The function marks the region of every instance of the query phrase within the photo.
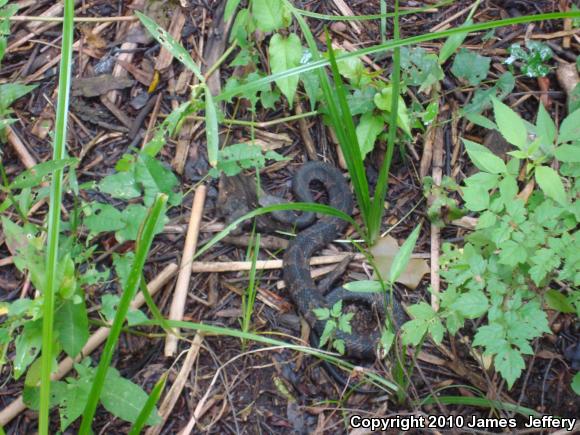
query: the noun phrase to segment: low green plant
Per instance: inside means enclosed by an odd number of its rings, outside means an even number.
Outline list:
[[[325,327],[320,338],[319,347],[323,348],[328,344],[332,348],[336,349],[340,354],[344,354],[345,350],[345,343],[343,339],[336,338],[336,333],[340,331],[348,334],[352,333],[351,321],[354,316],[354,312],[344,313],[342,310],[342,300],[338,300],[331,308],[317,308],[313,310],[315,315],[318,320],[325,321]]]
[[[518,43],[512,44],[509,48],[510,57],[503,62],[511,67],[516,61],[520,62],[519,70],[528,77],[545,77],[550,71],[550,67],[546,63],[553,57],[553,53],[551,49],[547,44],[537,41],[531,40],[527,40],[525,44],[525,49]]]
[[[491,358],[495,367],[511,388],[525,367],[524,356],[534,353],[530,343],[549,330],[545,307],[580,315],[580,245],[577,228],[580,217],[580,208],[576,199],[580,193],[579,175],[580,151],[580,110],[563,119],[559,131],[541,104],[535,124],[528,123],[507,106],[493,99],[496,128],[516,149],[509,153],[512,157],[507,163],[483,146],[464,139],[466,150],[471,160],[480,171],[464,181],[461,190],[466,209],[479,214],[477,226],[466,238],[463,248],[444,243],[441,261],[441,275],[447,283],[447,289],[441,293],[441,309],[437,312],[424,302],[408,307],[413,319],[403,327],[403,342],[416,345],[427,332],[437,344],[442,341],[445,329],[455,335],[465,324],[465,320],[479,320],[473,345],[483,348],[483,354]],[[535,183],[539,188],[535,189],[527,201],[519,194],[519,175],[524,164],[525,183]]]

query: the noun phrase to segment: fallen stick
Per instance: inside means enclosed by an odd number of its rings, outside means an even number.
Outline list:
[[[74,359],[67,357],[59,364],[57,372],[52,375],[52,380],[58,380],[62,378],[73,368],[73,364],[91,353],[105,341],[110,332],[110,327],[101,327],[91,335],[81,352],[79,356]],[[171,263],[162,270],[147,286],[152,296],[166,284],[174,275],[179,267],[175,263]],[[0,412],[0,428],[6,425],[27,408],[23,401],[23,396],[21,395]],[[139,292],[131,304],[132,309],[136,309],[142,306],[145,301],[143,294]]]
[[[206,186],[202,185],[196,189],[194,196],[188,229],[183,249],[182,259],[170,308],[169,319],[174,320],[181,321],[183,317],[191,275],[191,266],[195,252],[203,213],[206,194]],[[166,357],[172,356],[176,353],[178,341],[179,329],[174,328],[175,335],[167,335],[165,345],[164,353]]]
[[[238,271],[247,271],[251,269],[252,265],[251,261],[214,262],[200,262],[192,262],[192,272],[197,273],[233,272]],[[334,255],[312,257],[310,263],[311,266],[332,264],[341,262],[345,257],[352,256],[352,260],[362,260],[367,259],[365,255],[361,253],[351,254],[353,253],[345,253]],[[283,260],[258,260],[256,263],[256,270],[262,270],[281,269],[283,266]],[[414,253],[410,258],[422,258],[420,259],[430,258],[430,254],[420,253]]]
[[[146,435],[158,435],[161,431],[164,425],[171,413],[177,401],[180,396],[187,381],[190,372],[200,350],[203,339],[202,335],[198,333],[194,337],[193,341],[181,368],[177,376],[170,389],[165,396],[159,408],[159,414],[161,418],[161,422],[158,424],[147,429]]]

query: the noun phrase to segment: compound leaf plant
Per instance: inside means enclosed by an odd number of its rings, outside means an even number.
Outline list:
[[[580,243],[578,239],[578,224],[580,220],[580,206],[576,200],[580,192],[580,131],[580,110],[570,114],[557,129],[544,107],[540,105],[535,125],[525,121],[506,105],[494,98],[493,105],[497,129],[515,149],[507,163],[483,146],[464,139],[465,148],[470,159],[479,171],[465,180],[460,189],[467,211],[479,214],[476,229],[466,237],[462,249],[446,242],[441,259],[441,275],[447,283],[447,289],[440,294],[441,309],[436,313],[426,302],[409,307],[413,320],[403,327],[403,342],[417,345],[422,338],[417,329],[430,334],[436,343],[443,341],[442,324],[450,334],[455,334],[470,321],[478,321],[473,345],[482,349],[482,354],[493,360],[493,364],[511,389],[525,367],[524,356],[533,354],[532,341],[550,331],[546,309],[580,314]],[[520,188],[529,185],[533,190]]]

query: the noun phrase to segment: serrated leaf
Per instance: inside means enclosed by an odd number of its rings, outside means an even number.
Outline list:
[[[359,123],[356,128],[356,133],[362,156],[363,160],[367,154],[373,150],[377,138],[384,128],[384,122],[382,117],[374,115],[372,111],[363,114],[360,119]]]
[[[58,335],[58,339],[66,353],[72,358],[78,355],[89,338],[89,328],[87,312],[84,300],[82,300],[78,303],[72,299],[63,301],[64,302],[55,314],[54,328]]]
[[[525,361],[519,352],[514,349],[510,348],[497,354],[494,359],[495,368],[499,371],[503,378],[507,381],[508,389],[510,389],[522,372],[525,367]]]
[[[501,252],[499,256],[499,263],[507,265],[513,267],[520,263],[524,263],[527,258],[527,252],[525,248],[519,243],[517,243],[512,240],[506,240],[501,246]]]
[[[462,188],[462,197],[465,202],[465,205],[468,210],[475,211],[482,211],[488,208],[490,199],[488,191],[484,187],[475,185],[477,186],[469,186]]]
[[[344,355],[345,351],[345,344],[344,340],[340,339],[338,339],[333,341],[333,346],[337,351],[339,354]]]
[[[27,321],[24,325],[22,332],[15,340],[15,347],[16,351],[13,362],[14,370],[14,379],[18,380],[26,370],[29,365],[36,359],[40,352],[42,344],[42,319],[32,321]]]
[[[466,150],[470,158],[477,168],[488,173],[497,174],[505,173],[507,170],[504,161],[499,157],[494,154],[487,148],[479,144],[463,138]]]
[[[147,154],[141,153],[135,167],[135,180],[143,186],[144,192],[143,200],[146,206],[151,206],[155,199],[158,193],[163,193],[169,196],[168,203],[172,205],[178,205],[181,199],[181,195],[173,190],[179,185],[179,181],[173,172],[156,159]]]
[[[442,341],[444,337],[445,329],[442,323],[438,318],[434,322],[430,323],[428,330],[432,337],[434,342],[437,344],[441,344]]]
[[[123,214],[110,204],[92,203],[90,208],[91,212],[91,215],[85,217],[83,221],[84,225],[88,228],[91,233],[97,234],[102,232],[115,231],[123,228],[124,224],[121,219]]]
[[[424,320],[420,319],[415,319],[405,323],[401,328],[402,336],[402,340],[403,344],[416,346],[420,343],[423,337],[427,332],[427,324]]]
[[[277,74],[292,68],[299,66],[302,55],[302,48],[300,38],[292,32],[287,38],[279,34],[272,35],[269,46],[270,66],[273,74]],[[292,106],[299,79],[299,75],[293,75],[293,76],[282,78],[275,81],[277,85],[286,97],[291,107]]]
[[[562,122],[560,127],[558,139],[558,143],[575,142],[580,141],[580,110],[576,110],[576,111],[567,116]]]
[[[539,186],[546,195],[564,206],[568,204],[566,193],[561,178],[555,170],[547,166],[538,166],[535,171],[535,178]]]
[[[420,303],[409,306],[408,309],[409,314],[415,319],[430,320],[435,317],[436,317],[436,313],[430,305],[424,302],[420,302]]]
[[[330,310],[327,308],[316,308],[312,310],[318,320],[324,321],[330,318]]]
[[[330,311],[332,317],[337,318],[341,315],[342,311],[342,300],[338,300],[332,307]]]
[[[335,321],[330,319],[328,320],[327,320],[321,336],[320,339],[319,347],[321,348],[325,346],[328,342],[332,334],[335,330],[337,326]]]
[[[489,301],[483,292],[478,290],[472,290],[463,294],[452,304],[452,308],[460,313],[466,318],[473,319],[480,317],[487,312],[489,305]]]
[[[495,120],[502,135],[508,142],[520,149],[525,149],[527,145],[527,130],[525,124],[520,116],[509,107],[494,97],[492,101],[494,109]]]

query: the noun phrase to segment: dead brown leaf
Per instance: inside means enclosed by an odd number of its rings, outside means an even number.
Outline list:
[[[124,89],[133,85],[134,81],[127,78],[118,77],[108,74],[99,75],[99,76],[77,79],[72,83],[72,95],[74,96],[93,97],[102,95],[112,90]]]
[[[379,239],[379,241],[370,249],[381,277],[388,277],[393,260],[399,251],[399,246],[396,240],[389,235]],[[396,282],[398,282],[412,289],[416,288],[424,275],[431,270],[424,259],[411,258],[407,267]]]

